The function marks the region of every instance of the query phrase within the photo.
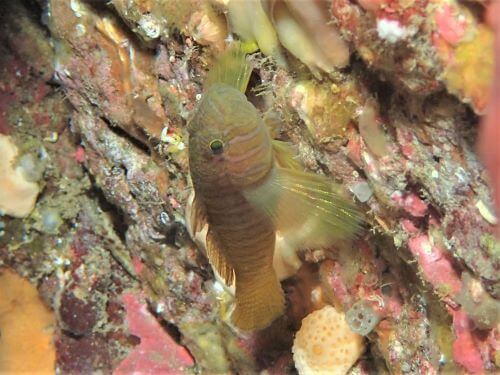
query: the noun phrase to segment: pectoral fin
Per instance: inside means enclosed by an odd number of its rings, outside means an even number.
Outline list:
[[[245,191],[246,198],[258,208],[266,212],[273,221],[278,231],[286,237],[289,232],[292,240],[298,247],[329,247],[337,241],[353,239],[363,226],[363,216],[355,205],[342,192],[341,187],[323,176],[292,169],[275,167],[265,183],[251,190]]]
[[[272,143],[275,160],[276,164],[280,167],[286,169],[299,170],[299,171],[303,170],[303,167],[297,159],[297,154],[290,143],[277,140],[273,140]]]

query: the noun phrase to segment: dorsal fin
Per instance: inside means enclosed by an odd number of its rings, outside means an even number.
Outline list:
[[[245,93],[251,75],[252,69],[242,45],[238,42],[234,42],[218,57],[213,67],[209,72],[206,81],[206,88],[214,84],[226,84],[239,90],[240,92]]]

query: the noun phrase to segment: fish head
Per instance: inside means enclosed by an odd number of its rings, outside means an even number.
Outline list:
[[[247,100],[244,94],[232,87],[222,84],[214,84],[207,89],[200,102],[188,126],[189,138],[189,158],[191,173],[193,180],[205,184],[230,184],[238,188],[244,188],[254,184],[267,175],[272,166],[272,143],[268,130],[256,108]]]

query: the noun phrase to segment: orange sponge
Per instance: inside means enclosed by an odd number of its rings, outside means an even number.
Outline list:
[[[54,322],[54,316],[41,300],[35,287],[26,280],[11,271],[3,270],[0,275],[0,374],[18,374],[22,373],[41,374],[53,374],[55,370],[55,349],[52,341]]]

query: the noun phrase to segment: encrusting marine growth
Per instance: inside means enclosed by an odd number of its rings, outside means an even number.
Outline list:
[[[363,337],[351,331],[348,324],[346,323],[344,314],[337,311],[334,307],[327,305],[321,309],[313,312],[303,319],[301,327],[296,335],[292,349],[295,365],[300,375],[345,374],[358,359],[364,351],[365,346]]]

